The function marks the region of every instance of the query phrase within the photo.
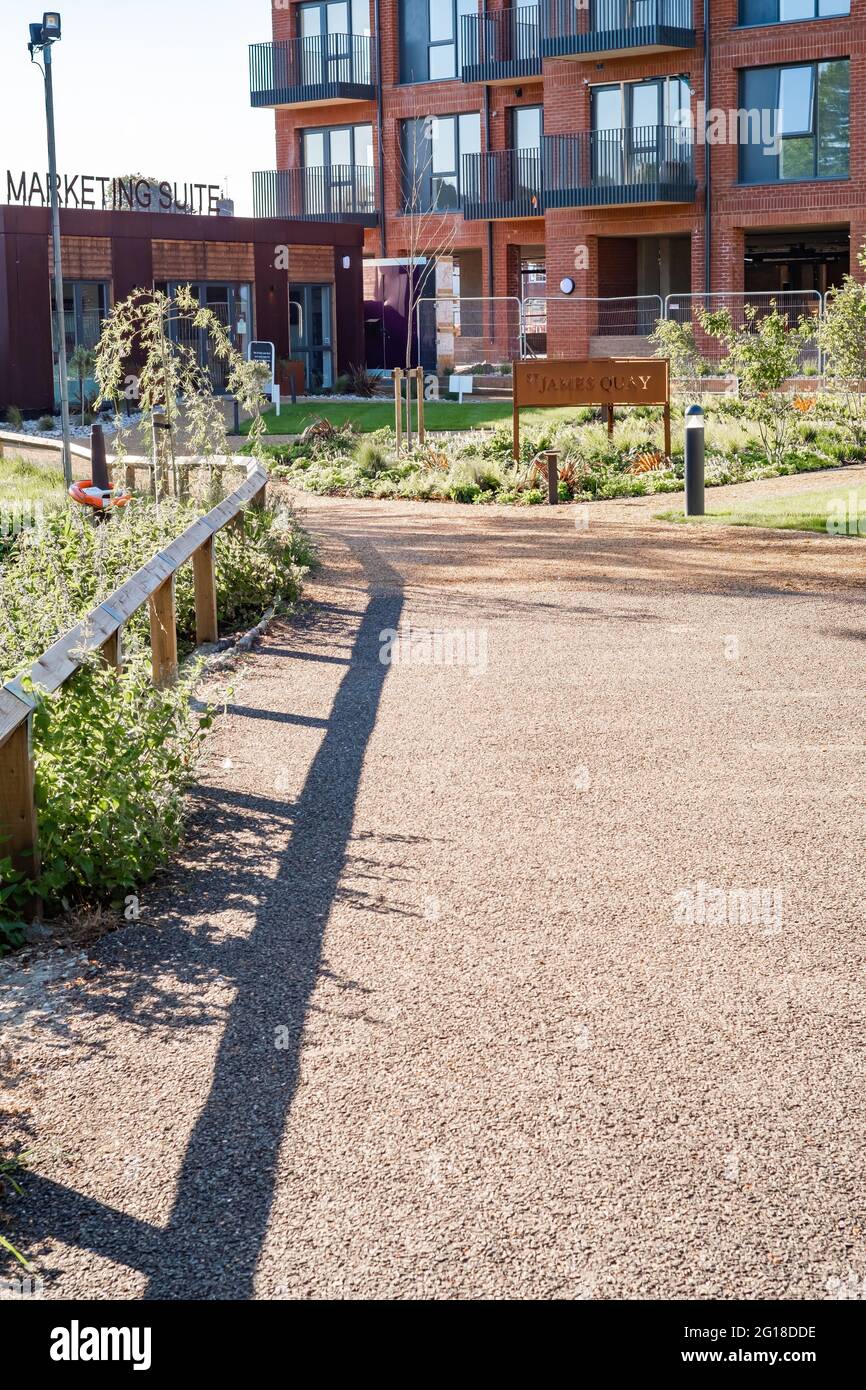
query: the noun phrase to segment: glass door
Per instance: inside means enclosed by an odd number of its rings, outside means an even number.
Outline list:
[[[303,362],[306,389],[314,393],[333,384],[332,290],[330,285],[293,285],[289,291],[289,307],[292,357]]]

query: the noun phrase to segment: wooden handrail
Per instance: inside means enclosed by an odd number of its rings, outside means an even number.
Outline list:
[[[60,688],[79,668],[89,654],[100,650],[113,665],[120,663],[118,635],[129,618],[147,602],[150,606],[152,666],[154,685],[165,686],[176,680],[178,669],[174,577],[179,567],[192,559],[194,568],[197,642],[217,640],[217,618],[214,537],[222,528],[242,520],[244,508],[264,506],[268,473],[260,463],[248,462],[246,480],[226,499],[194,523],[48,649],[26,673],[0,686],[0,857],[10,856],[15,866],[34,878],[39,869],[32,742],[32,715],[36,703],[21,683],[27,678],[48,694]]]

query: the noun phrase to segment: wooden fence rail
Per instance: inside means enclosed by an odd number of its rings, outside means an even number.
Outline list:
[[[126,621],[145,604],[149,603],[153,681],[158,688],[173,683],[179,674],[175,601],[175,574],[182,564],[193,561],[197,642],[217,640],[217,605],[214,548],[214,536],[231,523],[242,527],[244,508],[265,506],[267,471],[258,463],[249,463],[245,480],[232,494],[186,530],[47,650],[27,672],[34,685],[49,693],[57,690],[77,671],[88,654],[99,650],[110,664],[120,666],[121,634]],[[10,856],[15,867],[33,878],[40,872],[32,738],[34,701],[19,677],[0,687],[0,857]]]

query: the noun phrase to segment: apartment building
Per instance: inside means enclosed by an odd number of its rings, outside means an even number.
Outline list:
[[[537,306],[524,323],[536,350],[554,354],[619,351],[646,335],[659,302],[690,294],[771,291],[824,292],[851,269],[866,232],[866,0],[511,0],[288,0],[273,11],[273,38],[251,49],[252,104],[276,112],[276,169],[255,176],[258,215],[357,221],[364,227],[367,296],[398,317],[400,298],[388,269],[418,250],[418,220],[406,207],[423,210],[424,249],[440,263],[424,294],[457,295],[463,332],[476,323],[480,357],[514,353],[514,304],[529,300]]]

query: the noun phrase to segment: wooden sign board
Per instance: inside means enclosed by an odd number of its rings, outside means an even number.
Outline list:
[[[519,410],[524,407],[594,406],[607,408],[609,433],[613,433],[613,411],[615,406],[660,405],[664,407],[665,453],[670,458],[670,381],[668,360],[656,358],[514,361],[513,366],[513,451],[515,460],[519,457]]]

